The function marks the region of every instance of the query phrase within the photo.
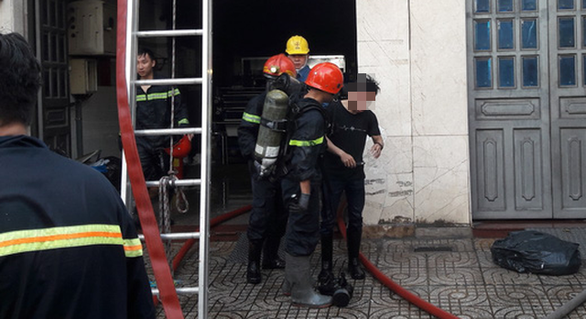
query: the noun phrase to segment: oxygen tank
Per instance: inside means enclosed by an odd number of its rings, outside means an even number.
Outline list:
[[[262,115],[262,120],[257,137],[257,142],[255,148],[255,158],[260,166],[259,171],[261,178],[271,172],[272,167],[278,159],[281,141],[284,135],[284,128],[277,127],[277,123],[284,122],[288,111],[288,96],[285,92],[275,89],[268,92],[265,98]]]

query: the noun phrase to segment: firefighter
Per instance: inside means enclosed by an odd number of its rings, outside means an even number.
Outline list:
[[[174,97],[174,127],[186,127],[190,124],[188,118],[187,110],[182,101],[179,89],[166,85],[144,85],[136,87],[136,129],[162,129],[171,127],[171,102]],[[167,175],[169,168],[169,159],[164,149],[169,147],[170,136],[137,136],[136,141],[143,171],[146,181],[158,180],[163,176]],[[157,61],[152,51],[146,48],[142,48],[138,50],[137,63],[137,72],[141,80],[155,79],[159,77],[154,71]],[[152,197],[156,194],[153,188],[150,192]],[[188,135],[190,141],[193,135]]]
[[[40,140],[27,135],[41,81],[40,74],[41,68],[26,40],[15,32],[0,36],[0,173],[4,187],[0,188],[0,291],[0,318],[155,318],[156,314],[142,254],[142,247],[131,219],[117,191],[103,175],[94,169],[53,152]]]
[[[243,115],[238,130],[238,141],[241,153],[247,159],[251,180],[253,195],[253,207],[250,214],[247,235],[249,244],[248,251],[247,283],[257,284],[261,282],[260,259],[262,250],[263,259],[262,264],[262,269],[281,269],[285,267],[285,261],[279,257],[278,252],[281,238],[284,234],[287,217],[282,201],[280,180],[273,178],[260,178],[255,157],[255,149],[264,103],[270,83],[283,74],[287,74],[292,77],[296,76],[295,68],[292,61],[282,53],[268,59],[263,68],[263,73],[267,80],[267,90],[249,101]]]
[[[308,42],[303,36],[296,35],[289,38],[286,44],[286,52],[293,62],[295,66],[297,74],[297,79],[300,81],[305,82],[308,76],[310,69],[308,65],[309,53],[309,47]]]
[[[340,69],[334,64],[327,62],[316,65],[311,71],[305,83],[308,87],[308,92],[293,99],[292,110],[296,115],[290,117],[291,124],[288,130],[288,150],[286,154],[286,174],[282,179],[283,196],[289,215],[286,234],[286,270],[284,292],[291,295],[292,303],[299,306],[316,307],[326,307],[332,305],[332,297],[318,294],[313,288],[313,282],[310,269],[310,257],[314,251],[319,239],[319,232],[321,173],[318,162],[326,149],[326,118],[322,104],[330,102],[343,86],[343,75]]]

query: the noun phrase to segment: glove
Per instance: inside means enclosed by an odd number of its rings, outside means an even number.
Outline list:
[[[300,197],[295,194],[291,197],[291,200],[288,207],[290,213],[303,213],[307,212],[309,204],[310,194],[301,193]]]

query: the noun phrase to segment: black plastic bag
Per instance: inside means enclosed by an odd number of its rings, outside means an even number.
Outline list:
[[[520,273],[527,273],[551,275],[569,275],[577,272],[581,265],[581,257],[578,248],[579,244],[565,241],[554,236],[536,231],[525,230],[521,231],[510,232],[506,238],[495,241],[491,247],[491,251],[494,263],[504,268],[516,271]]]

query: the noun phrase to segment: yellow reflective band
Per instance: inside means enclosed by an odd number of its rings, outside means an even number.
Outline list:
[[[143,255],[142,246],[140,240],[141,239],[136,238],[134,239],[125,239],[124,242],[124,249],[126,257],[139,257]]]
[[[174,95],[176,96],[181,94],[180,93],[179,89],[176,88],[173,92],[173,90],[169,90],[167,93],[168,96],[170,97]]]
[[[146,101],[146,95],[142,94],[141,95],[137,95],[136,100],[137,101]]]
[[[324,140],[324,138],[323,136],[314,140],[307,141],[297,140],[290,140],[289,145],[294,146],[302,147],[307,146],[314,146],[322,144]]]
[[[97,245],[124,245],[120,228],[118,225],[93,224],[90,225],[58,227],[39,229],[8,232],[0,235],[0,257],[10,255],[27,252],[40,251],[62,248],[77,247]]]
[[[251,114],[244,112],[242,118],[244,120],[248,122],[256,124],[260,124],[261,120],[261,117],[253,114]]]
[[[189,124],[189,120],[186,118],[182,119],[178,122],[179,125],[184,124]]]

